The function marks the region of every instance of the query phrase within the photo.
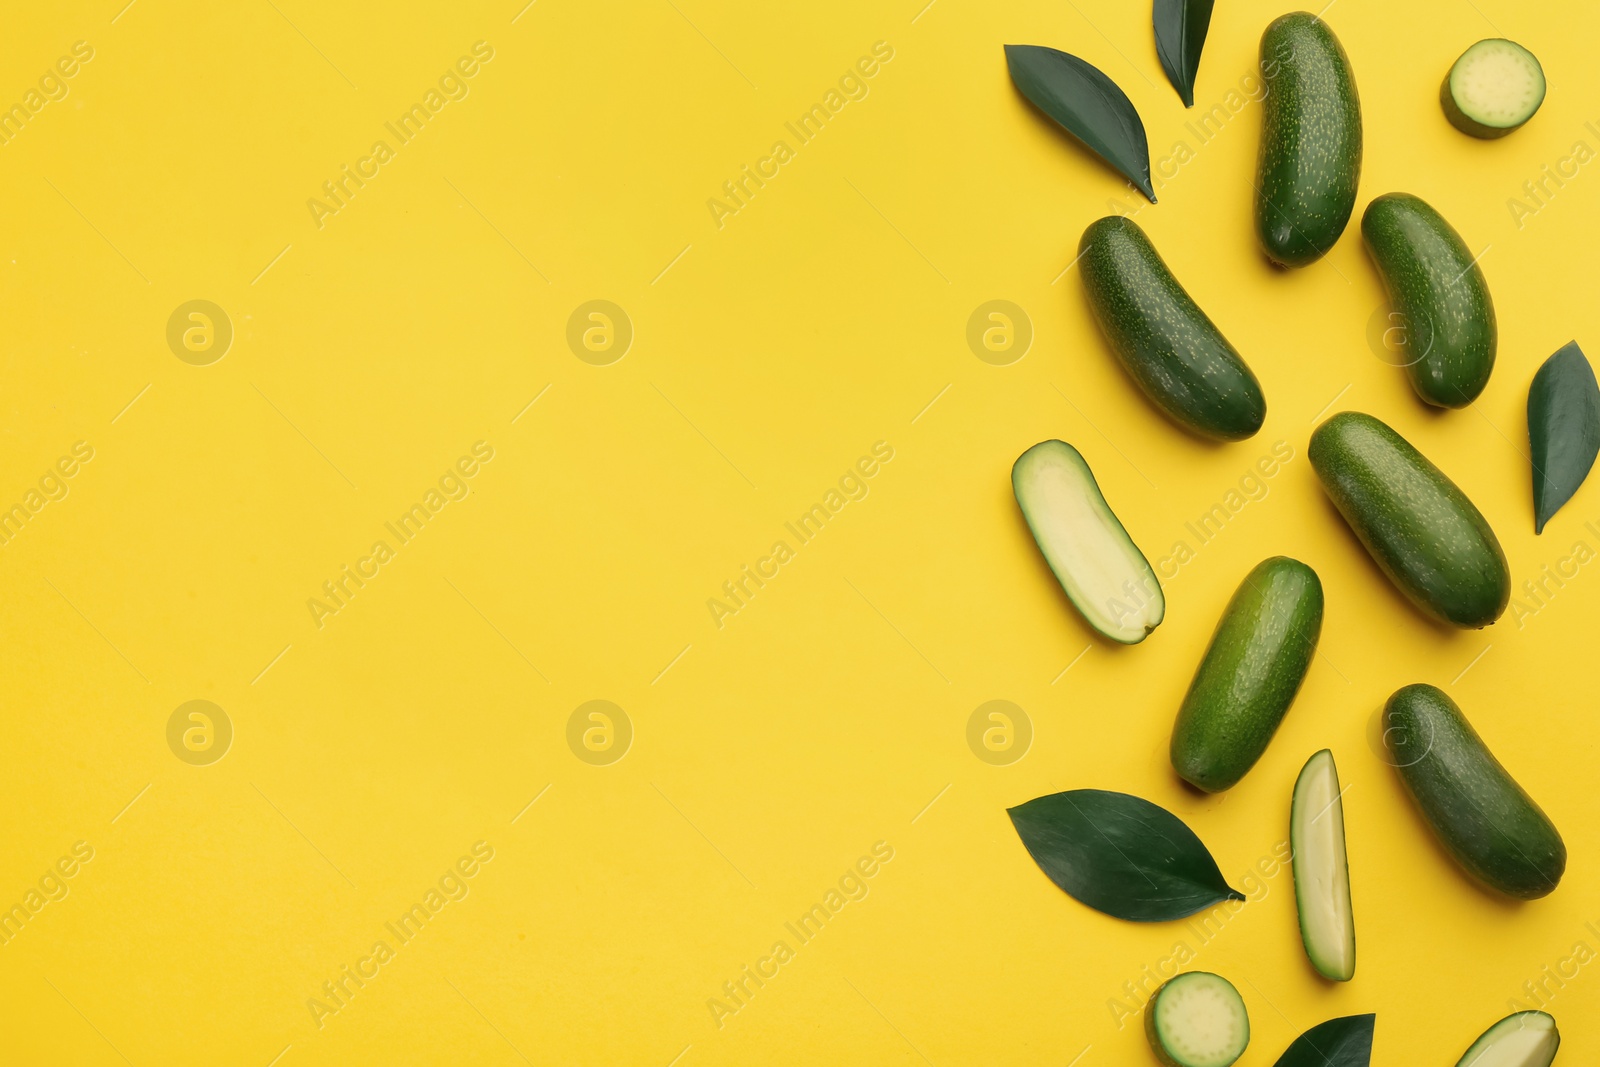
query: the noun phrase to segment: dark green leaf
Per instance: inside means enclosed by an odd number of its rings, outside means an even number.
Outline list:
[[[1228,886],[1212,856],[1194,833],[1176,816],[1149,801],[1123,793],[1083,789],[1040,797],[1007,811],[1017,831],[1036,863],[1057,886],[1079,901],[1106,914],[1131,921],[1152,922],[1181,918],[1226,900],[1245,900],[1244,896]]]
[[[1369,1067],[1375,1022],[1374,1013],[1329,1019],[1308,1030],[1295,1040],[1277,1062],[1275,1067]]]
[[[1574,494],[1586,478],[1600,450],[1600,390],[1593,370],[1576,342],[1568,342],[1541,366],[1530,387],[1527,412],[1531,450],[1536,533],[1541,532],[1545,524]]]
[[[1178,92],[1186,107],[1194,105],[1194,86],[1215,0],[1154,0],[1153,19],[1156,43],[1160,60],[1170,82]]]
[[[1018,90],[1039,109],[1119,171],[1154,203],[1156,198],[1151,183],[1148,147],[1144,126],[1132,102],[1120,88],[1098,69],[1075,56],[1047,47],[1027,45],[1005,45],[1009,73]]]

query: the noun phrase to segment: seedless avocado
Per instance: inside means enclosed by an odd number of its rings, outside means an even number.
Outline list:
[[[1248,1016],[1242,999],[1233,984],[1214,973],[1197,971],[1181,974],[1165,982],[1152,997],[1145,1011],[1147,1038],[1158,1059],[1168,1067],[1228,1067],[1242,1055],[1248,1045],[1250,1034]]]
[[[1053,439],[1033,446],[1015,462],[1012,474],[1014,495],[1040,550],[1072,603],[1097,632],[1122,644],[1141,642],[1164,618],[1165,602],[1161,587],[1149,563],[1106,502],[1086,461],[1073,446]]]
[[[1334,981],[1350,981],[1355,972],[1356,942],[1350,889],[1341,788],[1332,751],[1323,749],[1312,756],[1301,771],[1293,791],[1290,825],[1293,876],[1299,923],[1305,952],[1319,975]]]
[[[1484,517],[1456,485],[1389,426],[1368,414],[1346,411],[1329,417],[1312,435],[1307,453],[1326,493],[1380,568],[1419,609],[1436,619],[1461,628],[1480,628],[1495,622],[1509,602],[1510,576],[1503,550]]]
[[[1465,870],[1490,888],[1517,899],[1544,897],[1558,886],[1567,862],[1564,841],[1547,816],[1495,758],[1449,696],[1434,686],[1414,683],[1395,692],[1385,706],[1383,725],[1390,756],[1408,793],[1443,845]]]
[[[1300,268],[1320,258],[1339,240],[1353,211],[1362,162],[1363,140],[1360,103],[1347,55],[1326,22],[1309,12],[1295,12],[1276,19],[1264,32],[1260,46],[1260,65],[1267,87],[1258,160],[1254,217],[1258,239],[1267,256],[1279,266]]]
[[[1485,277],[1466,243],[1440,214],[1420,198],[1406,193],[1391,193],[1375,198],[1365,211],[1361,228],[1365,245],[1382,278],[1393,309],[1400,315],[1406,338],[1407,370],[1416,393],[1429,405],[1458,409],[1472,403],[1485,388],[1494,365],[1497,346],[1496,318]]]
[[[1471,1046],[1458,1062],[1457,1067],[1549,1067],[1555,1058],[1561,1040],[1554,1018],[1543,1011],[1525,1010],[1511,1014],[1493,1025]]]
[[[1301,687],[1319,639],[1323,613],[1323,590],[1317,574],[1304,563],[1285,557],[1272,557],[1257,565],[1245,578],[1225,610],[1179,710],[1170,745],[1171,764],[1183,779],[1206,792],[1220,792],[1236,784],[1260,758]]]
[[[1092,223],[1081,237],[1078,260],[1092,312],[1124,369],[1160,409],[1177,423],[1198,434],[1214,439],[1239,440],[1256,434],[1265,419],[1266,403],[1260,384],[1242,358],[1171,273],[1141,228],[1128,217],[1109,216]]]
[[[1546,80],[1540,63],[1530,51],[1514,42],[1503,39],[1486,39],[1473,44],[1456,61],[1448,71],[1441,87],[1441,103],[1447,118],[1459,130],[1482,140],[1502,137],[1523,125],[1537,112],[1545,97]]]

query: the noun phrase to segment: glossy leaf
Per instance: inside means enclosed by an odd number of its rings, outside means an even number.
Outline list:
[[[1540,533],[1549,519],[1574,495],[1589,473],[1600,450],[1600,389],[1593,370],[1576,342],[1570,342],[1555,353],[1538,370],[1530,388],[1527,413],[1531,450],[1536,533]]]
[[[1211,854],[1197,836],[1177,817],[1156,804],[1128,794],[1084,788],[1040,797],[1007,811],[1020,837],[1040,869],[1060,888],[1083,904],[1114,917],[1143,923],[1179,919],[1227,900],[1245,900],[1244,896],[1228,886]]]
[[[1330,1019],[1308,1030],[1295,1040],[1278,1060],[1275,1067],[1369,1067],[1375,1024],[1374,1013]]]
[[[1214,0],[1154,0],[1153,20],[1157,50],[1164,72],[1187,108],[1194,105],[1194,88],[1201,56],[1213,10]]]
[[[1005,45],[1009,73],[1017,89],[1040,110],[1119,171],[1154,204],[1146,131],[1135,107],[1123,91],[1101,71],[1077,57],[1047,47],[1027,45]]]

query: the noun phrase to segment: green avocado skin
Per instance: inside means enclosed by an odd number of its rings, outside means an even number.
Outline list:
[[[1498,762],[1456,705],[1443,691],[1431,685],[1414,683],[1393,693],[1384,709],[1384,736],[1393,762],[1408,793],[1447,850],[1467,872],[1492,889],[1518,899],[1535,899],[1549,894],[1561,880],[1566,864],[1566,849],[1561,836],[1547,816]]]
[[[1308,565],[1288,557],[1272,557],[1258,564],[1243,581],[1226,608],[1180,708],[1170,745],[1171,764],[1183,780],[1206,792],[1220,792],[1236,784],[1259,760],[1299,691],[1313,657],[1320,634],[1324,604],[1323,588],[1317,575]]]
[[[1404,193],[1389,193],[1374,199],[1365,210],[1361,226],[1364,244],[1384,282],[1392,308],[1399,314],[1406,333],[1407,370],[1416,393],[1429,405],[1458,409],[1473,402],[1486,386],[1495,362],[1497,343],[1496,319],[1486,280],[1464,240],[1438,212],[1420,198]]]
[[[1125,370],[1157,406],[1178,424],[1200,435],[1219,440],[1241,440],[1256,434],[1265,419],[1266,402],[1259,382],[1237,352],[1171,273],[1142,229],[1129,218],[1109,215],[1090,224],[1080,241],[1078,262],[1093,314]]]
[[[1504,612],[1510,597],[1510,576],[1504,553],[1488,522],[1459,488],[1393,429],[1371,415],[1345,411],[1328,418],[1312,435],[1307,454],[1327,494],[1381,569],[1418,608],[1436,619],[1461,628],[1474,629],[1490,625]]]
[[[1360,102],[1347,55],[1327,24],[1309,12],[1297,12],[1282,16],[1267,26],[1260,43],[1260,63],[1267,90],[1258,162],[1254,218],[1258,239],[1267,256],[1279,266],[1300,268],[1320,258],[1339,240],[1353,212],[1362,162],[1363,142]]]

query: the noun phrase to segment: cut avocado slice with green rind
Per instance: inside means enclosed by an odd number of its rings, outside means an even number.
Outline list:
[[[1043,555],[1072,603],[1095,630],[1110,639],[1127,644],[1140,643],[1164,618],[1165,600],[1152,567],[1108,505],[1085,459],[1074,447],[1057,439],[1034,445],[1017,460],[1012,471],[1013,488],[1019,506]]]
[[[1318,973],[1332,981],[1349,981],[1355,972],[1356,948],[1341,793],[1336,766],[1331,751],[1324,749],[1313,755],[1301,771],[1294,788],[1291,813],[1292,868],[1301,935],[1307,956]]]
[[[1477,1039],[1458,1062],[1457,1067],[1547,1067],[1555,1058],[1560,1042],[1560,1035],[1553,1017],[1543,1011],[1529,1010],[1514,1013],[1496,1023]]]
[[[1243,1054],[1249,1042],[1250,1030],[1245,1005],[1236,988],[1228,980],[1209,972],[1196,971],[1182,974],[1164,983],[1155,993],[1145,1011],[1147,1037],[1156,1056],[1168,1067],[1229,1067]]]
[[[1527,49],[1509,40],[1496,38],[1479,41],[1464,52],[1450,68],[1441,87],[1441,102],[1448,120],[1459,130],[1477,138],[1488,139],[1502,137],[1523,125],[1540,109],[1546,93],[1546,79],[1538,59]]]

